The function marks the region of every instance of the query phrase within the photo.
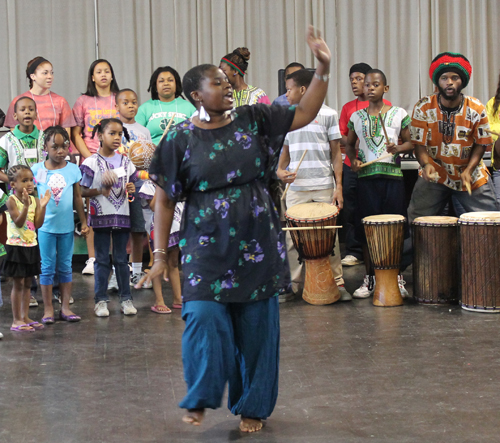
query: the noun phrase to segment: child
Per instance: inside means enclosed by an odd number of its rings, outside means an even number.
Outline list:
[[[53,324],[55,319],[52,301],[52,289],[57,269],[62,305],[59,315],[60,320],[72,322],[80,321],[80,317],[74,314],[69,308],[72,284],[72,260],[74,241],[74,228],[73,207],[75,206],[82,225],[81,232],[83,236],[87,235],[89,229],[86,221],[79,182],[82,177],[79,168],[75,164],[65,161],[69,153],[70,141],[67,131],[61,126],[48,127],[45,133],[45,149],[48,154],[48,160],[33,165],[32,172],[36,178],[39,194],[43,194],[48,191],[52,194],[46,209],[45,221],[38,232],[38,238],[42,263],[40,281],[44,306],[43,324]]]
[[[28,316],[31,280],[36,275],[40,274],[40,255],[37,241],[36,230],[42,226],[44,220],[46,206],[51,198],[48,190],[40,200],[32,195],[34,191],[34,180],[32,171],[26,165],[15,165],[8,170],[8,178],[13,194],[7,199],[7,239],[6,248],[7,254],[4,272],[4,277],[13,277],[13,285],[11,297],[13,316],[12,331],[21,332],[30,332],[44,328],[43,324],[32,320]]]
[[[0,188],[0,225],[2,224],[3,220],[3,213],[7,210],[6,206],[7,196]],[[6,254],[5,248],[1,243],[0,245],[0,257],[4,257]],[[0,308],[3,304],[2,294],[1,291],[1,286],[0,288]],[[0,335],[0,339],[3,338],[3,334],[1,332]]]
[[[137,179],[136,168],[127,157],[116,153],[120,147],[123,134],[128,138],[128,134],[120,120],[115,118],[103,120],[94,127],[93,136],[97,132],[101,146],[98,152],[85,160],[81,167],[83,177],[81,183],[83,197],[90,197],[90,225],[94,230],[94,246],[96,254],[95,285],[95,312],[98,317],[106,317],[110,315],[106,305],[108,300],[106,292],[111,266],[109,258],[110,236],[113,240],[113,260],[116,270],[121,302],[121,311],[126,315],[135,315],[137,311],[133,304],[130,290],[129,275],[126,247],[130,230],[130,223],[128,194],[133,194],[135,190],[134,183]]]
[[[374,293],[374,277],[362,222],[363,217],[385,213],[406,215],[405,189],[398,155],[412,150],[409,127],[410,119],[405,110],[401,108],[384,104],[383,95],[390,89],[383,71],[372,69],[367,72],[364,82],[365,94],[369,101],[368,107],[353,113],[348,124],[349,131],[347,137],[346,152],[351,162],[351,167],[353,171],[358,173],[358,202],[355,222],[356,230],[356,235],[363,246],[363,251],[366,273],[363,284],[353,294],[353,298],[366,298]],[[362,164],[376,159],[388,152],[394,154],[393,156],[365,167],[361,168]],[[400,293],[403,297],[407,297],[408,293],[404,287],[402,275],[398,277]],[[359,158],[356,158],[355,143],[359,138]],[[385,127],[389,139],[385,139],[382,123]],[[404,144],[397,145],[400,136]]]
[[[173,295],[173,309],[182,309],[181,284],[178,266],[179,256],[179,232],[183,209],[183,203],[177,203],[175,208],[174,217],[170,234],[167,255],[167,275],[172,285]],[[154,215],[152,211],[154,211],[156,186],[151,180],[147,180],[141,188],[138,195],[143,199],[149,202],[150,209],[144,207],[144,218],[147,220],[146,225],[146,229],[149,235],[151,244],[151,249],[154,250]],[[157,275],[152,281],[154,291],[156,298],[156,304],[150,309],[154,312],[161,313],[167,313],[171,312],[164,304],[163,297],[161,291],[161,276]]]
[[[116,108],[119,113],[120,119],[128,132],[130,139],[122,138],[123,150],[121,153],[128,155],[130,148],[134,146],[137,142],[147,142],[152,143],[151,134],[147,128],[135,121],[135,117],[138,110],[138,101],[136,93],[130,89],[123,89],[118,92],[116,96]],[[142,210],[140,198],[136,195],[130,205],[131,235],[131,250],[132,274],[130,281],[131,286],[135,285],[144,275],[142,271],[143,241],[145,230],[145,222]],[[141,180],[136,181],[136,188],[140,189],[144,182]],[[141,287],[150,289],[152,287],[151,283],[147,282]]]

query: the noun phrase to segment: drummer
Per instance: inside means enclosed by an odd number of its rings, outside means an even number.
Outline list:
[[[337,205],[340,210],[343,206],[342,187],[342,159],[339,141],[341,137],[338,122],[338,116],[336,111],[323,104],[316,118],[308,125],[300,129],[288,133],[285,139],[277,170],[278,178],[291,186],[286,195],[286,204],[287,208],[298,204],[312,202],[324,202]],[[298,105],[308,88],[315,74],[305,69],[301,69],[290,74],[286,78],[286,97],[291,105]],[[297,293],[303,285],[304,279],[303,265],[298,262],[298,254],[294,247],[290,234],[287,233],[286,240],[288,257],[291,275],[293,293]],[[339,289],[342,301],[351,301],[352,297],[345,288],[344,284],[338,237],[337,235],[334,253],[330,261],[337,285]],[[288,169],[295,170],[305,149],[309,149],[298,172],[292,172]],[[279,301],[286,301],[288,297],[282,296]]]
[[[411,139],[415,149],[415,155],[420,165],[419,176],[415,185],[408,210],[408,216],[410,224],[416,217],[439,215],[452,195],[468,212],[497,210],[494,187],[482,159],[485,149],[494,142],[485,131],[489,129],[488,119],[484,105],[477,99],[463,94],[462,90],[466,87],[470,79],[472,68],[467,58],[460,53],[443,52],[435,57],[430,66],[429,75],[438,92],[430,96],[423,97],[414,107],[411,127]],[[467,193],[467,186],[472,190]]]
[[[398,154],[411,151],[412,147],[409,128],[410,119],[404,109],[386,104],[383,99],[384,95],[389,89],[385,74],[377,69],[371,69],[366,74],[364,84],[364,92],[369,102],[368,108],[362,109],[353,113],[348,124],[348,133],[346,143],[346,152],[351,162],[351,169],[358,174],[358,201],[355,222],[357,239],[363,244],[363,254],[366,271],[363,284],[353,294],[353,298],[367,298],[373,294],[374,290],[375,279],[362,223],[362,219],[367,216],[383,214],[397,214],[406,216],[405,188]],[[408,296],[402,275],[399,275],[398,280],[400,292],[403,297]],[[359,151],[357,159],[355,144],[359,138]],[[404,143],[397,145],[399,136]],[[394,155],[378,160],[389,153]],[[372,163],[363,168],[362,164],[368,162]]]

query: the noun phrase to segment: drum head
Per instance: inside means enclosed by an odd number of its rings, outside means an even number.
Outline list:
[[[317,202],[313,202],[309,203],[304,203],[295,205],[290,207],[286,212],[285,217],[297,220],[320,220],[325,218],[329,218],[333,217],[337,215],[339,211],[337,207],[327,203]]]
[[[418,217],[412,222],[416,225],[457,225],[458,221],[458,217],[444,216],[426,216],[422,217]]]
[[[490,211],[488,212],[473,212],[465,213],[460,216],[460,220],[466,222],[495,222],[500,223],[500,211]]]
[[[380,224],[387,223],[402,222],[406,220],[404,216],[396,214],[380,214],[382,215],[377,215],[369,216],[362,219],[363,223],[371,223],[373,224],[382,223]]]

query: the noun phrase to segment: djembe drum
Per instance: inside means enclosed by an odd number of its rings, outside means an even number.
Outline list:
[[[128,156],[132,162],[138,170],[148,170],[151,163],[152,158],[155,151],[156,147],[153,143],[146,141],[137,141],[132,144],[129,149]]]
[[[458,222],[460,231],[461,251],[462,288],[461,307],[466,310],[485,313],[500,313],[500,245],[499,241],[500,229],[500,212],[474,212],[462,214]]]
[[[454,303],[458,302],[459,282],[458,269],[459,271],[458,218],[443,216],[427,216],[416,218],[413,223],[412,233],[413,237],[413,279],[414,297],[417,302],[427,304],[439,304]]]
[[[398,280],[399,271],[402,255],[404,236],[404,224],[406,220],[404,216],[392,214],[384,214],[365,217],[362,221],[364,226],[368,247],[375,272],[375,290],[373,300],[373,305],[383,307],[399,306],[403,304],[403,300],[399,289]]]
[[[336,236],[336,229],[330,228],[336,225],[337,216],[339,211],[337,207],[326,203],[313,202],[295,205],[289,208],[285,214],[289,231],[294,245],[298,252],[300,260],[304,260],[306,268],[303,295],[303,299],[310,304],[319,305],[331,304],[339,300],[340,295],[330,263],[329,258],[334,249]]]

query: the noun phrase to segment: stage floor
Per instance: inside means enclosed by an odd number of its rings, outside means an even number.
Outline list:
[[[0,342],[0,443],[147,442],[222,442],[245,441],[275,443],[315,443],[498,442],[500,399],[500,355],[498,351],[500,316],[465,312],[457,306],[420,306],[408,302],[401,308],[375,308],[369,299],[318,307],[299,300],[281,304],[281,346],[280,391],[276,409],[261,432],[247,436],[237,431],[238,419],[230,414],[225,406],[215,411],[209,410],[201,428],[181,423],[182,411],[176,406],[185,393],[181,357],[181,337],[184,325],[179,311],[169,315],[159,315],[150,311],[153,299],[152,290],[135,291],[138,316],[126,317],[120,313],[117,297],[111,296],[109,319],[96,318],[93,313],[93,277],[80,275],[81,266],[76,265],[74,286],[74,311],[84,318],[76,324],[61,322],[34,333],[11,333],[10,284],[2,284],[4,305],[0,310],[0,331],[6,336]],[[364,266],[345,268],[346,286],[351,292],[361,283]],[[34,319],[41,319],[43,307],[29,309]],[[167,305],[172,299],[168,285],[164,283]],[[404,274],[411,294],[411,270]]]

